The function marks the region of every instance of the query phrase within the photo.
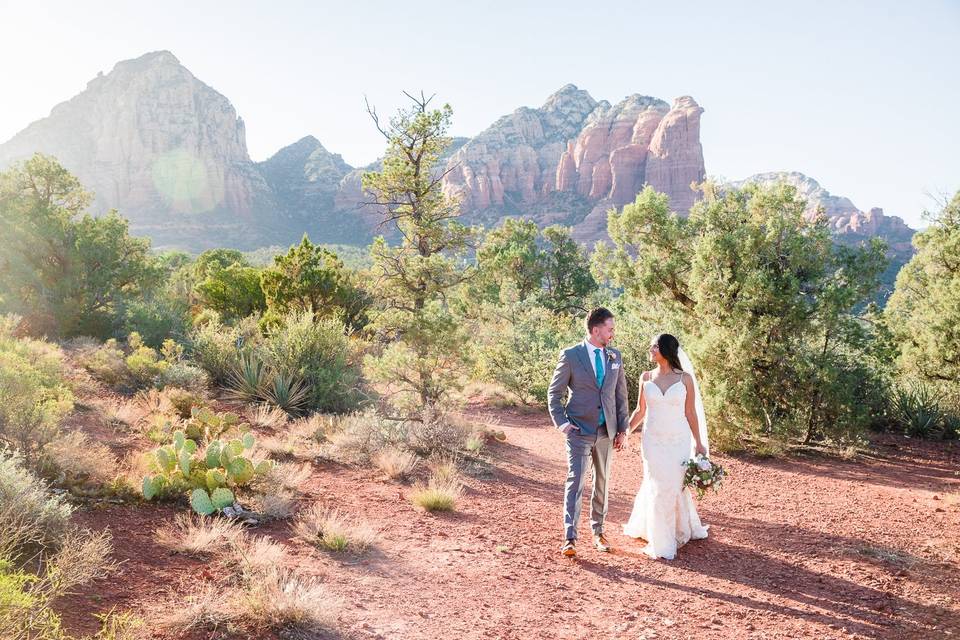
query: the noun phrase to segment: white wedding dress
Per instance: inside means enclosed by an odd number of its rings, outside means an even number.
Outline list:
[[[686,461],[691,458],[693,439],[685,414],[686,386],[679,381],[663,391],[652,381],[641,382],[646,404],[646,412],[641,440],[643,467],[642,484],[636,496],[630,519],[622,528],[627,536],[644,539],[647,543],[642,551],[653,558],[673,559],[679,546],[692,539],[707,538],[707,526],[702,525],[689,490],[683,488]]]

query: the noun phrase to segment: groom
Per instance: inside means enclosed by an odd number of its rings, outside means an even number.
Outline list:
[[[592,463],[594,471],[593,492],[591,506],[591,524],[594,544],[599,551],[607,552],[610,548],[602,529],[607,510],[608,480],[613,449],[622,450],[626,442],[628,425],[627,386],[625,373],[619,351],[609,347],[614,337],[614,315],[605,308],[599,307],[590,312],[586,319],[587,337],[583,342],[565,349],[561,354],[548,391],[548,406],[554,426],[565,434],[568,466],[564,500],[565,541],[561,550],[564,556],[575,557],[577,529],[587,471]]]

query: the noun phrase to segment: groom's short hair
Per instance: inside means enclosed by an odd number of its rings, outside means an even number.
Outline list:
[[[586,318],[585,323],[587,332],[589,335],[594,327],[602,325],[609,319],[614,317],[612,312],[606,308],[602,307],[598,307],[590,311]]]

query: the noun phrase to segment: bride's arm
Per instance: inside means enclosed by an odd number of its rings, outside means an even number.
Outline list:
[[[697,451],[705,453],[705,450],[700,439],[699,423],[696,408],[696,404],[695,389],[690,375],[682,375],[682,382],[686,389],[685,412],[685,416],[697,446]]]
[[[648,372],[644,372],[641,377],[639,392],[638,405],[637,407],[631,415],[629,420],[628,433],[632,433],[643,421],[646,411],[645,398],[643,390],[643,384],[646,380]]]

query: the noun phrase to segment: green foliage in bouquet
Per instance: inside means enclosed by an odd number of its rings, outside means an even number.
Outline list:
[[[703,456],[698,456],[683,463],[686,467],[683,486],[696,491],[698,499],[702,499],[708,490],[717,490],[727,475],[724,468]]]

